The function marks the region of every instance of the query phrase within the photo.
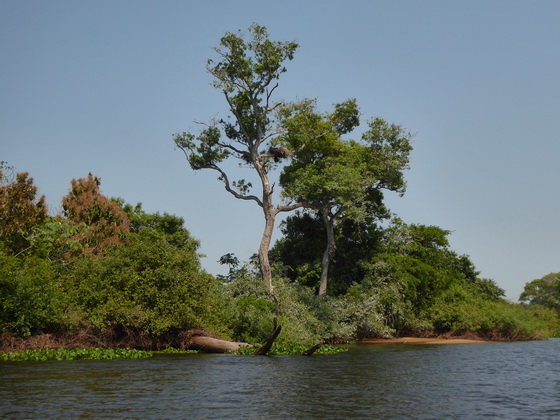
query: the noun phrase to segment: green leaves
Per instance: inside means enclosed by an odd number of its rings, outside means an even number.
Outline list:
[[[349,133],[359,126],[360,122],[359,118],[360,116],[360,112],[355,99],[352,99],[335,105],[335,109],[333,113],[330,117],[332,123],[337,133],[341,135]]]
[[[359,123],[359,110],[355,100],[349,100],[336,105],[332,114],[321,114],[316,109],[316,100],[305,100],[298,103],[288,105],[279,110],[280,126],[284,132],[277,142],[294,151],[292,163],[283,170],[280,181],[284,189],[284,195],[297,201],[302,201],[312,208],[321,208],[325,206],[344,206],[346,211],[352,211],[358,218],[360,208],[365,209],[366,204],[378,197],[373,190],[385,189],[404,193],[405,184],[402,171],[408,168],[408,157],[411,150],[410,137],[400,127],[378,118],[368,122],[369,129],[363,134],[361,141],[346,141],[340,135],[350,133]]]
[[[185,132],[174,135],[175,144],[185,153],[192,169],[199,170],[197,169],[212,168],[228,157],[230,153],[220,142],[221,132],[216,126],[209,126],[196,137],[193,134]]]
[[[544,306],[556,310],[560,314],[560,273],[549,273],[541,278],[532,281],[526,284],[523,292],[520,297],[520,301],[531,304]]]
[[[249,29],[249,40],[245,41],[241,34],[225,33],[220,42],[220,47],[214,49],[221,59],[220,61],[208,60],[207,69],[216,79],[214,86],[227,93],[232,93],[238,91],[245,91],[253,99],[256,95],[264,93],[269,84],[287,70],[283,66],[283,61],[292,60],[298,45],[294,42],[281,42],[269,40],[267,31],[265,27],[254,24]]]
[[[402,193],[404,193],[406,185],[403,176],[403,171],[409,168],[409,155],[412,150],[411,140],[411,136],[404,131],[400,126],[393,124],[389,124],[380,118],[376,118],[368,122],[369,129],[362,135],[362,141],[369,149],[367,154],[368,164],[368,169],[376,178],[375,184],[376,188],[382,188]]]
[[[149,227],[144,227],[137,233],[131,234],[129,244],[98,260],[87,259],[76,262],[69,278],[71,297],[85,319],[95,327],[100,328],[112,325],[122,325],[138,329],[151,334],[163,334],[171,328],[182,328],[199,325],[204,318],[211,319],[210,312],[215,300],[211,295],[215,286],[214,279],[201,270],[196,251],[198,242],[187,236],[179,240],[180,231],[169,235]]]
[[[59,284],[56,267],[47,260],[40,259],[36,257],[18,258],[11,256],[0,256],[0,332],[15,332],[27,336],[38,330],[67,324],[66,313],[68,302],[67,298]]]

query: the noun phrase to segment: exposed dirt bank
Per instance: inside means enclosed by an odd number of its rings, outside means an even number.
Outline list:
[[[202,336],[209,338],[220,338],[201,329],[181,330],[175,330],[159,336],[152,336],[127,328],[118,326],[107,328],[103,330],[96,330],[87,328],[72,332],[56,333],[41,333],[25,337],[7,333],[0,334],[0,352],[4,352],[33,349],[42,349],[61,348],[65,349],[84,348],[123,348],[145,350],[161,350],[171,347],[181,349],[200,348],[200,343],[196,343],[196,339]]]
[[[388,339],[365,339],[358,342],[361,344],[429,344],[464,344],[485,343],[489,342],[481,339],[453,338],[430,338],[408,337],[398,337],[400,338]]]

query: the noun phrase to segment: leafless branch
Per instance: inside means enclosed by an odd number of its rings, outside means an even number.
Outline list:
[[[280,205],[275,208],[275,214],[277,214],[281,212],[288,212],[304,207],[304,203],[300,202],[301,203],[297,203],[285,205]]]
[[[206,165],[203,168],[213,169],[219,172],[221,176],[220,178],[224,183],[225,189],[237,199],[246,200],[250,200],[255,201],[258,205],[262,207],[263,205],[262,201],[257,197],[253,195],[244,195],[232,189],[227,175],[221,168],[214,164]]]

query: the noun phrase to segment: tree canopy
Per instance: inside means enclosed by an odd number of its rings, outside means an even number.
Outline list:
[[[360,141],[342,139],[342,135],[350,133],[359,125],[359,110],[355,100],[349,100],[336,105],[332,114],[317,113],[315,101],[306,100],[283,109],[281,122],[285,130],[279,140],[283,146],[295,151],[291,163],[283,169],[280,179],[284,196],[303,203],[306,208],[319,214],[325,226],[327,244],[323,253],[319,295],[326,294],[329,265],[336,251],[335,224],[341,219],[350,218],[359,223],[369,218],[382,217],[387,215],[383,200],[383,191],[393,191],[402,195],[405,190],[403,171],[408,168],[409,154],[411,150],[410,137],[402,128],[378,118],[368,121],[368,128],[362,135]]]
[[[531,281],[525,285],[524,290],[520,296],[519,300],[525,303],[544,306],[555,310],[560,313],[560,273],[549,273],[541,278]]]
[[[33,178],[30,178],[28,172],[16,173],[15,180],[11,180],[6,174],[7,167],[0,165],[0,249],[5,253],[15,255],[26,250],[30,244],[29,238],[33,227],[43,222],[47,217],[47,208],[44,196],[37,198],[37,188],[34,184]]]

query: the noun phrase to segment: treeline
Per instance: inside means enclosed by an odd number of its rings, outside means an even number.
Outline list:
[[[504,291],[489,279],[482,278],[468,255],[459,255],[450,248],[448,237],[450,232],[435,226],[408,224],[394,217],[389,224],[382,225],[371,220],[359,222],[345,220],[337,229],[337,251],[332,261],[329,294],[334,301],[341,300],[348,309],[347,319],[357,320],[351,333],[359,337],[387,337],[397,335],[446,335],[451,336],[475,334],[483,339],[508,340],[542,338],[557,334],[560,330],[558,317],[560,305],[542,305],[540,301],[527,299],[525,291],[521,297],[528,305],[510,303],[504,297]],[[324,243],[324,226],[318,216],[302,213],[288,218],[283,227],[284,237],[278,241],[272,251],[283,266],[283,274],[293,282],[317,291],[321,271],[320,257]]]
[[[190,235],[181,218],[167,214],[150,214],[119,199],[109,199],[100,192],[100,179],[92,175],[72,181],[70,191],[62,200],[62,212],[55,216],[48,215],[44,197],[37,197],[37,189],[27,173],[11,175],[4,165],[0,173],[0,329],[3,347],[15,346],[26,337],[28,343],[47,334],[58,346],[130,347],[156,349],[167,347],[188,347],[189,337],[202,331],[238,341],[262,343],[273,328],[276,315],[275,302],[262,279],[258,259],[242,264],[230,253],[220,261],[230,267],[228,276],[214,277],[202,269],[198,252],[199,242]],[[384,228],[372,221],[345,221],[336,228],[337,252],[332,259],[327,293],[319,295],[325,227],[317,216],[302,211],[288,218],[283,228],[283,236],[271,250],[271,260],[280,307],[280,320],[284,328],[277,342],[311,344],[367,337],[388,337],[405,334],[430,335],[474,333],[492,339],[531,339],[548,337],[559,329],[557,313],[538,303],[524,305],[508,303],[503,297],[503,291],[490,280],[480,278],[470,259],[449,250],[448,232],[433,226],[408,225],[397,219]]]
[[[70,192],[62,199],[62,213],[53,217],[47,214],[44,197],[36,197],[37,190],[27,173],[19,173],[11,180],[6,177],[5,169],[0,175],[0,217],[2,221],[0,233],[0,332],[27,336],[48,333],[78,340],[77,345],[132,345],[142,347],[154,347],[168,334],[170,343],[177,345],[175,335],[180,331],[203,326],[215,331],[221,331],[221,299],[218,280],[202,270],[198,253],[199,242],[190,236],[181,218],[166,214],[148,214],[138,205],[133,207],[118,200],[110,200],[100,192],[100,179],[92,175],[72,181]]]

